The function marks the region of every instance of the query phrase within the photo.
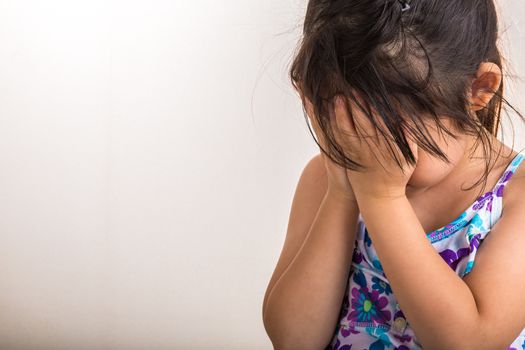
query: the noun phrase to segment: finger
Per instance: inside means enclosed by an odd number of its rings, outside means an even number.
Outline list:
[[[364,103],[364,101],[359,95],[354,95],[356,100],[355,103],[351,103],[352,107],[352,116],[350,119],[347,112],[340,103],[336,109],[339,116],[338,121],[346,128],[352,127],[348,121],[353,121],[355,133],[359,136],[358,141],[367,143],[367,148],[374,156],[378,160],[384,161],[391,156],[392,151],[395,151],[395,146],[392,150],[394,139],[384,120],[374,108]]]
[[[346,136],[353,137],[357,137],[361,139],[377,137],[377,131],[369,116],[363,111],[366,107],[366,106],[359,97],[355,96],[357,103],[344,96],[337,96],[335,104],[335,110],[338,127],[344,132]],[[349,114],[349,110],[351,111],[351,115]]]
[[[344,96],[336,96],[334,103],[334,111],[338,132],[339,140],[348,147],[352,148],[352,145],[356,145],[361,146],[364,140],[368,143],[368,139],[375,137],[376,132],[373,125],[358,105],[357,105],[349,100],[351,99]]]

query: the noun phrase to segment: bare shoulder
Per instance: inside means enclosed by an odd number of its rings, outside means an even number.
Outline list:
[[[323,159],[321,154],[317,154],[310,159],[303,170],[301,176],[300,181],[312,182],[320,186],[318,190],[324,194],[326,192],[327,184],[326,170]]]
[[[301,241],[305,233],[310,226],[326,193],[327,187],[327,180],[326,171],[323,158],[318,154],[311,158],[307,163],[302,171],[296,187],[290,210],[289,225],[287,235],[292,238],[299,238]]]

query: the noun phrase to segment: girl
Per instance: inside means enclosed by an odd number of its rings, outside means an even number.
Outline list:
[[[301,45],[291,68],[292,83],[299,93],[306,113],[314,129],[321,152],[308,163],[301,176],[294,197],[284,246],[266,292],[262,310],[265,329],[276,349],[340,349],[349,350],[378,349],[525,349],[525,253],[525,231],[520,227],[525,210],[524,152],[517,152],[497,139],[503,95],[502,59],[497,47],[498,25],[494,0],[415,0],[410,3],[400,0],[309,0]]]

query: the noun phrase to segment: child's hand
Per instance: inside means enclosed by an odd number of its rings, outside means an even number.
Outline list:
[[[353,113],[353,127],[345,108],[337,101],[345,101],[335,98],[335,114],[339,124],[344,128],[343,148],[352,159],[366,168],[358,171],[347,170],[347,174],[357,199],[366,198],[384,199],[404,196],[406,192],[406,186],[416,166],[407,164],[401,152],[394,143],[392,143],[395,152],[404,169],[404,173],[392,157],[387,143],[373,125],[358,107],[357,105],[348,99],[348,103]],[[380,116],[375,118],[376,122],[386,133],[386,137],[393,142],[393,138]],[[417,144],[407,136],[409,145],[417,160]],[[359,129],[359,134],[356,129]]]
[[[333,162],[321,151],[321,155],[324,161],[328,182],[328,191],[331,195],[336,196],[345,200],[356,202],[356,199],[351,185],[349,181],[346,169]],[[323,149],[327,149],[326,142],[315,119],[311,117],[313,114],[312,103],[306,98],[306,110],[319,143]]]

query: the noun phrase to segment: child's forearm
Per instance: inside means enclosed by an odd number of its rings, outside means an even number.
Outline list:
[[[339,198],[327,191],[309,231],[299,251],[270,292],[263,317],[266,330],[275,348],[279,350],[290,349],[323,349],[327,344],[334,331],[345,291],[355,243],[355,237],[358,215],[357,203]]]
[[[473,349],[471,343],[476,336],[474,331],[479,317],[474,297],[468,287],[431,245],[410,203],[405,196],[391,200],[373,200],[361,199],[359,203],[361,214],[386,276],[389,281],[400,306],[424,349]]]

